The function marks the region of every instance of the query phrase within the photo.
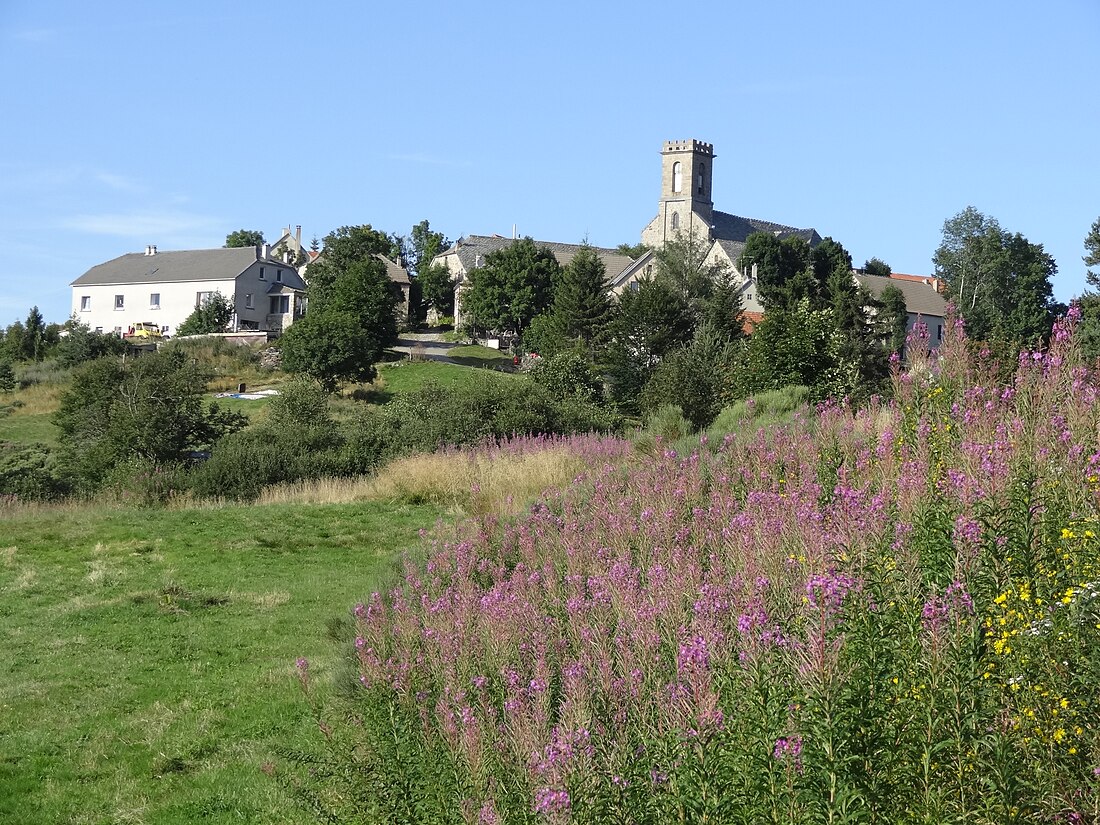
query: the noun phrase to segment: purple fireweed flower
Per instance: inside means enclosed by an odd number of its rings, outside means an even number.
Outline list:
[[[298,672],[303,675],[307,672],[309,667],[309,663],[307,659],[303,657],[296,658],[295,666]]]
[[[850,591],[859,589],[855,580],[847,574],[832,572],[812,575],[807,580],[805,590],[810,605],[815,608],[822,608],[829,612],[838,611]]]
[[[480,808],[477,821],[478,825],[499,825],[500,819],[493,800],[488,800]]]
[[[787,762],[797,773],[802,771],[801,754],[803,743],[802,737],[796,736],[790,738],[782,737],[776,740],[773,750],[773,758],[778,761]]]
[[[535,793],[534,808],[535,813],[549,814],[568,811],[570,807],[570,797],[567,791],[563,789],[559,790],[547,787],[538,789]]]

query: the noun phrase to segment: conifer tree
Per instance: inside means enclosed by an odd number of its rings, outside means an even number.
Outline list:
[[[606,277],[606,269],[594,248],[585,243],[562,272],[560,281],[554,296],[553,311],[558,329],[566,339],[577,342],[590,349],[602,341],[611,316],[611,304]]]

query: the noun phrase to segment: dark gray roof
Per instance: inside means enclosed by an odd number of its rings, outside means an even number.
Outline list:
[[[456,253],[466,273],[477,267],[479,256],[484,259],[488,255],[513,243],[517,239],[507,238],[499,235],[487,236],[472,235],[463,238],[443,254]],[[611,248],[593,247],[605,267],[607,277],[612,283],[632,263],[632,259]],[[540,241],[533,242],[539,247],[546,247],[551,251],[561,267],[567,266],[583,245]]]
[[[159,252],[152,255],[141,253],[129,253],[91,268],[73,282],[71,286],[160,283],[221,280],[233,279],[258,260],[256,247],[243,247]],[[292,288],[304,289],[305,285],[294,268],[278,260],[265,258],[263,264],[284,269],[283,283]]]
[[[712,217],[712,235],[715,240],[737,242],[743,244],[753,232],[768,232],[781,238],[792,237],[800,237],[805,240],[812,246],[816,246],[822,240],[814,228],[803,229],[762,220],[738,216],[714,210]]]
[[[875,298],[880,298],[884,290],[889,286],[897,287],[904,295],[907,312],[925,317],[946,317],[946,300],[932,285],[917,281],[896,279],[872,275],[856,274],[855,278],[859,284],[867,288]]]

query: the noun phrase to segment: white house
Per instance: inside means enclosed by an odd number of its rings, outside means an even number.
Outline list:
[[[235,309],[231,330],[265,330],[279,334],[304,312],[305,284],[293,264],[270,257],[268,244],[254,247],[159,252],[155,246],[147,247],[144,253],[129,253],[94,267],[72,282],[72,311],[77,319],[94,330],[123,334],[137,322],[157,323],[165,334],[174,334],[179,325],[205,300],[217,292],[231,299]]]

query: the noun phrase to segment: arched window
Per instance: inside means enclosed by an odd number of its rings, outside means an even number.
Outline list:
[[[697,178],[697,194],[704,194],[704,184],[705,164],[700,163]]]
[[[680,226],[680,217],[678,212],[673,212],[671,220],[671,226],[672,230],[678,230]]]
[[[682,191],[682,166],[681,162],[675,162],[673,165],[673,171],[672,190],[674,193],[678,193]]]

